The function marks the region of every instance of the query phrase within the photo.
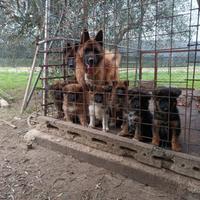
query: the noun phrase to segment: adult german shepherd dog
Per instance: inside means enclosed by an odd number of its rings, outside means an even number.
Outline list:
[[[105,82],[110,82],[114,80],[118,80],[119,75],[118,74],[118,69],[120,62],[121,57],[119,53],[114,53],[107,51],[109,50],[104,50],[103,41],[103,31],[101,30],[96,34],[95,38],[90,38],[89,34],[87,30],[84,30],[81,37],[81,41],[76,56],[76,78],[78,83],[82,85],[83,89],[84,88],[89,85],[104,85],[107,83]]]
[[[163,147],[170,147],[171,145],[171,149],[175,151],[181,151],[181,146],[178,140],[178,138],[181,132],[181,126],[179,112],[177,108],[177,99],[180,95],[181,94],[181,90],[176,88],[173,88],[161,87],[156,89],[153,93],[154,103],[154,110],[153,131],[153,135],[152,144]]]

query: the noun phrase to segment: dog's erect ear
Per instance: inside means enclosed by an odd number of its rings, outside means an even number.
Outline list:
[[[87,29],[84,29],[82,34],[81,37],[81,42],[79,43],[83,44],[89,40],[90,38],[89,33]]]
[[[71,49],[72,48],[71,44],[67,42],[67,49]]]
[[[64,45],[64,49],[63,50],[64,54],[65,54],[71,50],[72,48],[71,44],[67,42],[68,43]]]
[[[129,85],[129,81],[127,79],[125,82],[124,80],[124,84],[127,88]]]
[[[89,84],[88,86],[88,90],[93,92],[94,91],[96,90],[96,86],[94,85]]]
[[[102,47],[103,43],[103,32],[101,29],[97,34],[95,38],[95,39]]]
[[[176,98],[180,96],[182,92],[180,89],[176,88],[171,88],[171,96],[177,97]]]
[[[129,89],[128,92],[128,96],[129,100],[133,99],[131,98],[134,97],[136,91],[133,89]]]
[[[68,92],[68,88],[66,84],[62,89],[63,93],[67,93]]]

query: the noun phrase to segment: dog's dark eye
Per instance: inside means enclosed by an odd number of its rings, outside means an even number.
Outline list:
[[[95,54],[99,54],[99,52],[97,48],[87,48],[83,51],[86,53],[93,52]]]
[[[87,48],[83,51],[86,53],[90,52],[92,50],[89,48]]]

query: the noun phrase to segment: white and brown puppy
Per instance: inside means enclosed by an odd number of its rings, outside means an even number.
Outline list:
[[[94,85],[89,88],[89,94],[88,98],[89,102],[89,114],[90,120],[89,127],[95,128],[96,120],[100,120],[102,123],[102,130],[105,132],[109,131],[109,126],[108,126],[110,115],[110,106],[109,101],[112,88],[112,86],[108,85],[104,86],[98,85]]]
[[[63,92],[64,99],[63,103],[64,119],[67,121],[69,121],[74,122],[77,117],[81,125],[85,126],[87,125],[87,121],[86,116],[84,112],[83,95],[83,89],[80,84],[69,84],[65,86],[64,85]]]

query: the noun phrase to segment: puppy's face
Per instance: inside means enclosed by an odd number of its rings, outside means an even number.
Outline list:
[[[65,85],[65,83],[61,81],[58,81],[49,86],[49,89],[50,93],[53,97],[54,98],[57,100],[62,100],[63,96],[63,92],[62,90]]]
[[[85,68],[85,70],[86,74],[91,75],[95,74],[94,73],[95,67],[99,64],[103,57],[103,32],[100,30],[97,34],[94,39],[90,39],[90,37],[88,31],[85,30],[82,35],[81,38],[82,49],[83,57],[83,61]]]
[[[114,88],[113,91],[113,95],[115,95],[116,99],[116,103],[119,104],[123,104],[125,103],[125,99],[127,94],[128,85],[128,81],[117,81],[119,82],[114,81],[113,84]]]
[[[82,87],[78,84],[70,84],[68,85],[67,85],[63,88],[64,96],[67,97],[68,104],[69,103],[72,102],[70,103],[82,102],[83,100],[83,91]]]
[[[161,89],[155,90],[153,94],[155,95],[154,98],[157,111],[158,109],[161,112],[170,112],[176,109],[177,103],[177,97],[181,94],[181,90],[180,90],[176,88],[163,88]]]
[[[94,101],[96,103],[105,103],[107,99],[107,94],[111,93],[112,87],[108,85],[109,86],[102,86],[100,85],[98,86],[99,85],[91,87],[89,92],[90,100]]]
[[[64,53],[66,61],[66,64],[68,68],[74,70],[76,66],[76,53],[78,49],[79,45],[80,44],[76,43],[73,45],[72,45],[69,43],[67,43],[67,45],[64,49]]]
[[[159,97],[161,98],[156,98],[157,109],[161,111],[162,112],[168,112],[172,111],[176,108],[177,104],[177,100],[173,98],[167,97]]]
[[[136,94],[138,95],[130,96],[129,97],[129,101],[130,109],[134,111],[141,111],[148,110],[149,105],[149,101],[150,97],[146,96],[142,96],[145,94]]]
[[[138,122],[139,122],[139,117],[134,114],[136,113],[132,112],[129,112],[128,115],[128,123],[133,125],[134,124]]]

